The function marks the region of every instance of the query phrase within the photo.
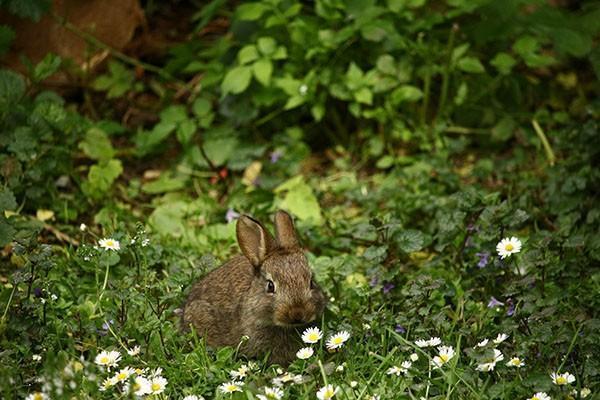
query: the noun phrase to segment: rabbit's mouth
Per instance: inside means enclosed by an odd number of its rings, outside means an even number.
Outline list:
[[[299,328],[304,327],[308,325],[313,322],[317,317],[313,314],[307,318],[305,317],[300,317],[296,316],[291,318],[275,318],[274,322],[276,326],[288,328]]]

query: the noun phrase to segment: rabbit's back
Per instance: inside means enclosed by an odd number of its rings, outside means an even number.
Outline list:
[[[244,256],[236,256],[218,268],[212,271],[194,285],[191,290],[183,309],[183,324],[186,329],[192,325],[197,332],[206,339],[209,345],[214,346],[236,345],[243,333],[239,322],[242,318],[244,300],[251,286],[253,267]]]

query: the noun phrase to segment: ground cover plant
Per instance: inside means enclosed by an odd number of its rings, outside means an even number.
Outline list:
[[[600,2],[492,1],[295,1],[263,0],[236,4],[215,0],[209,3],[147,1],[143,7],[154,38],[167,27],[173,38],[153,56],[106,49],[111,56],[103,71],[91,72],[53,54],[27,64],[24,73],[0,69],[0,393],[2,398],[53,399],[153,398],[158,399],[595,399],[600,389],[600,272],[600,242],[598,101]],[[291,366],[270,365],[265,359],[244,359],[235,347],[211,349],[195,334],[180,331],[181,307],[193,282],[237,252],[234,223],[243,212],[266,222],[280,208],[293,215],[310,264],[329,301],[321,321],[295,332],[304,344]],[[0,1],[5,11],[34,20],[54,12],[48,1]],[[79,78],[76,91],[51,91],[44,80],[64,70]],[[0,51],[9,47],[18,30],[0,27]],[[91,50],[101,44],[85,35]]]

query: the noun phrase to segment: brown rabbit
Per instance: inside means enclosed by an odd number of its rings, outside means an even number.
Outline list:
[[[236,229],[237,238],[242,254],[231,259],[195,283],[184,306],[183,323],[185,328],[192,326],[206,341],[209,346],[237,346],[245,335],[250,338],[241,345],[241,352],[252,358],[270,352],[270,361],[282,365],[290,363],[301,346],[298,339],[301,335],[294,329],[315,321],[322,312],[326,302],[324,294],[315,282],[303,251],[300,247],[291,216],[285,212],[279,210],[275,216],[276,240],[259,222],[248,216],[242,216],[238,219]]]

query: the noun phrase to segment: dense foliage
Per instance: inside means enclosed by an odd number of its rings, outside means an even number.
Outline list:
[[[63,97],[44,88],[44,80],[63,68],[75,68],[52,55],[29,67],[27,77],[8,70],[0,70],[0,327],[0,393],[3,398],[22,398],[40,391],[53,398],[131,398],[121,384],[102,385],[111,374],[95,358],[105,350],[117,350],[123,355],[118,367],[145,368],[168,380],[165,391],[153,397],[255,398],[283,372],[259,360],[239,392],[227,395],[218,389],[243,362],[234,348],[208,349],[199,337],[179,331],[179,310],[192,283],[235,252],[235,216],[245,212],[267,221],[276,209],[285,209],[294,216],[316,278],[331,299],[319,327],[328,335],[345,329],[351,336],[339,351],[331,352],[319,341],[312,359],[295,361],[287,370],[304,378],[282,387],[287,398],[312,398],[328,383],[340,388],[334,398],[525,399],[543,391],[555,398],[583,398],[588,387],[596,397],[600,388],[600,296],[600,208],[597,201],[600,186],[597,83],[600,72],[600,3],[528,1],[323,0],[312,2],[269,0],[244,2],[230,9],[222,0],[215,0],[191,13],[192,31],[148,70],[148,63],[116,53],[102,74],[87,78],[81,93]],[[13,14],[36,19],[47,10],[47,1],[0,1]],[[436,336],[455,353],[440,365],[438,348],[416,346],[415,341]],[[506,236],[521,240],[521,251],[501,259],[495,247]],[[576,380],[568,385],[555,385],[549,374],[570,372]],[[147,3],[148,19],[176,5]],[[0,27],[0,51],[16,34],[9,27]],[[152,116],[138,121],[126,118],[132,109]],[[523,367],[506,366],[513,356],[525,361]],[[479,366],[498,360],[490,372]],[[127,354],[137,344],[140,354]]]

